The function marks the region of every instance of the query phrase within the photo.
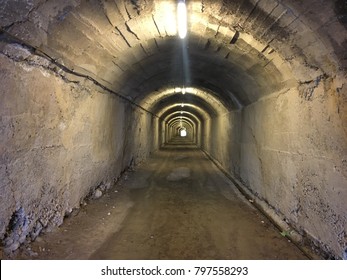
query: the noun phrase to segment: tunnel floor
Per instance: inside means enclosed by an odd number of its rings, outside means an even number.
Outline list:
[[[280,234],[279,230],[248,201],[240,194],[236,188],[198,148],[178,140],[157,152],[148,160],[133,171],[126,172],[114,187],[100,198],[89,202],[65,220],[64,224],[52,232],[41,235],[36,241],[21,248],[15,257],[19,259],[306,259],[305,255],[293,244]]]

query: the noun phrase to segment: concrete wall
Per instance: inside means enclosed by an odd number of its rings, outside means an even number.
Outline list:
[[[132,164],[143,160],[153,149],[156,142],[150,137],[155,126],[152,116],[131,105],[115,96],[95,86],[92,82],[71,76],[62,77],[56,73],[62,74],[45,60],[34,55],[16,44],[5,46],[0,57],[1,70],[0,74],[1,94],[0,110],[1,114],[0,125],[0,237],[9,249],[15,249],[26,237],[34,239],[40,231],[62,223],[64,216],[80,205],[81,201],[96,188],[101,185],[103,190],[111,186],[122,171]]]
[[[144,111],[136,109],[136,107],[133,107],[133,117],[129,117],[126,122],[132,123],[133,130],[129,131],[126,136],[127,142],[133,141],[132,145],[129,145],[129,150],[125,151],[124,154],[125,157],[134,157],[130,160],[135,164],[138,164],[148,157],[151,153],[159,148],[158,140],[159,136],[158,122],[158,118],[154,117],[150,114]]]
[[[202,132],[202,149],[209,152],[210,151],[211,151],[212,132],[211,122],[212,123],[211,119],[206,119],[203,125]]]
[[[150,115],[102,90],[89,81],[64,73],[46,61],[15,45],[5,45],[9,42],[24,40],[28,45],[39,46],[46,53],[69,68],[89,76],[132,100],[142,100],[146,94],[171,82],[172,87],[181,82],[181,65],[171,55],[175,50],[171,41],[165,39],[176,32],[168,33],[165,1],[147,1],[141,10],[131,1],[17,1],[1,0],[1,26],[12,35],[3,33],[0,77],[1,91],[0,145],[1,150],[0,181],[0,238],[8,237],[8,246],[14,239],[13,248],[29,233],[36,235],[44,227],[61,223],[63,216],[79,203],[83,197],[100,184],[109,185],[127,166],[145,159],[158,144],[158,121]],[[255,6],[248,1],[204,1],[204,8],[193,9],[197,21],[190,24],[190,61],[191,81],[197,81],[197,87],[223,88],[222,100],[231,101],[228,92],[245,107],[241,114],[234,112],[206,120],[201,127],[203,148],[219,161],[228,172],[241,179],[252,192],[286,217],[293,226],[309,235],[329,251],[340,257],[346,245],[346,207],[343,203],[346,193],[346,95],[345,76],[337,80],[327,80],[327,76],[334,77],[341,69],[346,76],[346,23],[342,20],[345,9],[341,1],[282,1],[257,1]],[[290,88],[293,82],[300,84],[299,88],[280,94],[272,93],[280,88]],[[244,25],[238,32],[240,22]]]
[[[234,176],[238,176],[240,168],[240,151],[241,129],[241,111],[231,111],[212,119],[210,138],[211,146],[206,151],[222,165],[225,170]]]
[[[290,224],[300,232],[308,235],[327,251],[341,257],[347,246],[347,208],[346,204],[347,190],[346,179],[347,153],[346,116],[346,86],[337,91],[333,80],[327,80],[321,82],[313,92],[308,97],[302,89],[273,94],[245,108],[242,115],[242,141],[240,175],[243,182],[260,198],[266,201],[279,213],[284,215]]]
[[[284,218],[289,225],[303,236],[329,254],[341,259],[347,246],[347,207],[346,203],[347,191],[346,180],[347,176],[347,88],[339,79],[324,79],[311,90],[303,86],[272,94],[244,108],[241,113],[232,112],[212,120],[211,129],[212,135],[207,142],[212,144],[204,147],[209,154],[220,163],[224,170],[241,181],[244,187],[271,209],[270,216],[274,214]]]

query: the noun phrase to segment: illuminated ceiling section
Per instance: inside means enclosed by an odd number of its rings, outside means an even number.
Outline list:
[[[255,101],[260,97],[275,90],[279,90],[287,85],[292,85],[293,76],[281,57],[267,43],[261,42],[248,33],[240,31],[228,23],[234,20],[234,15],[226,13],[222,17],[204,10],[201,1],[187,1],[188,9],[188,39],[186,47],[190,61],[189,65],[191,85],[186,84],[178,77],[182,71],[181,59],[171,59],[173,58],[182,58],[177,54],[180,50],[179,46],[181,39],[175,43],[174,39],[179,37],[178,27],[180,23],[176,16],[176,1],[155,1],[153,17],[158,31],[159,37],[155,39],[156,49],[150,51],[150,56],[145,57],[137,63],[133,63],[134,68],[131,72],[135,74],[133,83],[136,87],[131,87],[129,83],[124,88],[129,87],[125,94],[133,96],[134,100],[148,103],[147,108],[153,104],[153,100],[147,100],[147,94],[167,85],[173,88],[193,87],[211,91],[230,110],[236,110]],[[222,10],[223,6],[220,2],[214,4]],[[144,48],[149,41],[145,42],[141,41]],[[223,92],[217,89],[223,87]],[[173,68],[179,68],[178,72]],[[145,73],[140,69],[146,69]]]
[[[168,123],[174,118],[179,117],[186,117],[190,119],[196,124],[200,124],[201,122],[201,120],[195,115],[189,112],[183,112],[183,114],[180,113],[182,112],[177,111],[170,114],[166,117],[164,121]]]
[[[189,100],[189,96],[197,97],[207,104],[207,107],[212,107],[212,112],[209,112],[210,114],[216,112],[216,114],[223,114],[229,111],[227,109],[221,101],[210,93],[205,90],[197,89],[198,88],[189,87],[185,88],[185,94],[182,93],[182,88],[177,87],[175,88],[168,88],[157,91],[150,93],[147,97],[140,105],[147,110],[156,112],[154,109],[157,104],[166,99],[170,97],[174,97],[176,104],[180,104],[177,106],[181,106],[182,102],[188,104],[185,100]],[[160,111],[156,114],[160,115]]]
[[[201,1],[188,1],[188,15],[184,1],[179,1],[176,10],[178,16],[174,17],[174,1],[160,1],[155,3],[155,19],[159,16],[157,23],[161,22],[165,28],[165,32],[167,36],[184,38],[188,34],[190,45],[195,49],[194,53],[190,53],[189,46],[182,42],[182,53],[180,58],[184,60],[181,66],[181,72],[190,71],[187,81],[192,83],[185,83],[185,78],[180,82],[169,77],[170,67],[176,68],[169,63],[158,63],[157,67],[152,67],[151,73],[147,73],[147,77],[138,88],[135,99],[143,108],[156,114],[161,106],[169,106],[162,101],[170,96],[177,95],[170,101],[179,102],[179,95],[193,94],[200,98],[212,107],[216,115],[220,115],[232,110],[239,110],[245,105],[257,99],[260,92],[273,92],[273,90],[263,90],[276,84],[282,84],[279,88],[285,85],[277,80],[282,76],[279,70],[290,73],[274,50],[254,39],[251,35],[234,30],[222,19],[214,20],[208,13],[202,13]],[[225,44],[220,44],[215,53],[224,50],[219,54],[225,54],[218,58],[221,62],[215,59],[216,54],[211,55],[215,40]],[[238,52],[235,46],[236,40],[243,42],[246,52]],[[167,49],[178,52],[177,43]],[[158,49],[160,57],[163,45],[159,44]],[[193,65],[189,65],[189,59],[194,59]],[[271,75],[267,75],[270,67],[273,71]],[[211,32],[210,36],[206,36],[205,32]],[[206,67],[214,68],[206,72]],[[223,89],[217,88],[223,83]],[[208,73],[205,78],[202,73]],[[140,63],[144,66],[145,60]],[[164,33],[158,28],[160,34]],[[166,55],[167,60],[171,55]]]
[[[183,124],[187,124],[190,128],[194,130],[196,129],[196,125],[195,124],[191,119],[183,117],[184,118],[175,118],[171,120],[168,124],[169,127],[181,126],[181,128]]]
[[[185,104],[185,110],[189,110],[191,114],[197,115],[196,116],[200,119],[205,120],[209,118],[211,118],[210,117],[209,113],[200,107],[193,104]],[[167,115],[173,112],[178,112],[182,107],[181,108],[181,103],[177,103],[166,107],[164,107],[156,114],[161,118],[165,120],[163,121],[167,120]]]
[[[337,38],[331,34],[323,42],[316,31],[317,27],[313,26],[297,13],[296,1],[249,1],[197,1],[193,0],[187,1],[187,35],[184,40],[180,39],[178,33],[177,1],[166,0],[136,1],[123,1],[55,1],[54,10],[49,21],[43,12],[52,8],[49,1],[43,1],[31,16],[17,25],[29,25],[31,31],[24,35],[18,27],[14,26],[9,29],[33,46],[42,46],[44,52],[72,71],[89,77],[120,95],[138,104],[148,103],[145,108],[152,107],[156,100],[147,99],[147,95],[160,93],[163,87],[171,88],[187,86],[210,92],[229,110],[237,110],[258,100],[266,95],[286,88],[295,87],[300,83],[311,81],[324,74],[328,75],[339,67],[339,58],[345,57],[343,42],[347,39],[341,29],[335,34],[343,34]],[[189,60],[190,84],[186,84],[181,80],[183,49],[187,52]],[[341,57],[334,56],[335,48],[339,48]],[[65,11],[63,20],[59,20],[59,12]],[[333,25],[338,29],[344,26]],[[186,48],[182,48],[184,41]]]
[[[181,39],[183,39],[186,37],[187,33],[187,10],[186,5],[184,0],[180,0],[178,3],[177,8],[177,18],[178,34]]]

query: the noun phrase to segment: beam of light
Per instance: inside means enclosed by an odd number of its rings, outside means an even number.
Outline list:
[[[186,37],[187,31],[187,11],[185,2],[180,1],[178,4],[177,9],[177,15],[178,33],[180,38],[183,39]]]
[[[182,57],[182,71],[183,77],[182,83],[184,87],[185,87],[191,84],[190,69],[190,58],[188,52],[187,40],[182,40],[181,48],[182,52],[181,51]],[[187,88],[185,88],[185,93],[187,90]]]

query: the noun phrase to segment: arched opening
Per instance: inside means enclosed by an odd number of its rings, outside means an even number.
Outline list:
[[[256,204],[281,225],[284,221],[305,243],[312,244],[319,251],[333,258],[343,258],[346,246],[346,155],[347,147],[346,50],[347,34],[344,16],[347,9],[341,1],[264,1],[239,0],[231,1],[187,1],[187,34],[183,40],[177,35],[177,1],[110,1],[100,0],[78,1],[1,1],[0,32],[0,82],[2,89],[0,129],[1,133],[0,184],[3,191],[0,203],[0,238],[10,252],[14,251],[28,238],[34,240],[40,232],[60,225],[73,209],[81,207],[85,199],[105,192],[127,170],[146,161],[169,146],[168,151],[175,153],[173,139],[178,136],[190,145],[188,154],[200,156],[198,165],[206,159],[202,155],[206,154]],[[180,165],[173,178],[189,178],[199,172]],[[214,191],[213,180],[199,173],[207,190]],[[168,164],[180,164],[179,156],[163,160]]]
[[[187,130],[183,127],[180,131],[180,137],[186,137],[187,135]]]

